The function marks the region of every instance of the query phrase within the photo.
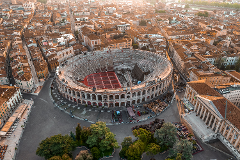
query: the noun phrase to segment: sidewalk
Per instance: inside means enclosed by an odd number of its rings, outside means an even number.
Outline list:
[[[0,140],[0,144],[1,146],[5,145],[8,145],[8,147],[4,157],[4,160],[10,160],[15,159],[16,154],[18,146],[19,143],[23,133],[25,124],[31,111],[31,108],[34,102],[29,100],[25,100],[19,105],[24,104],[28,104],[28,105],[24,113],[23,113],[21,118],[17,124],[16,122],[16,127],[14,131],[10,134],[12,135],[5,137],[7,138],[2,138],[1,142]],[[15,125],[11,127],[15,128],[14,127]]]

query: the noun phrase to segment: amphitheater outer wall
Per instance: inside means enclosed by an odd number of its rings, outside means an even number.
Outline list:
[[[121,107],[129,105],[131,106],[133,105],[137,105],[141,103],[146,102],[167,92],[168,88],[172,85],[172,71],[173,73],[172,65],[169,65],[170,69],[168,75],[163,78],[159,81],[155,81],[156,83],[152,85],[148,85],[146,82],[138,87],[129,87],[117,89],[116,90],[112,89],[102,89],[94,91],[88,87],[86,87],[86,90],[82,89],[81,90],[74,88],[72,88],[65,83],[60,80],[58,75],[57,77],[56,75],[56,80],[59,92],[63,95],[62,96],[69,100],[77,103],[78,104],[97,106],[112,107]],[[169,61],[167,63],[171,64]]]

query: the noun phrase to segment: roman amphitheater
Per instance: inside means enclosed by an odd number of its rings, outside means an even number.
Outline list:
[[[59,66],[56,71],[56,80],[59,92],[66,98],[77,103],[85,104],[95,106],[116,107],[134,105],[151,100],[153,98],[161,95],[166,92],[172,81],[172,75],[173,69],[171,64],[166,58],[151,52],[146,51],[123,49],[124,50],[101,51],[89,52],[84,55],[78,55],[71,58],[66,61]]]

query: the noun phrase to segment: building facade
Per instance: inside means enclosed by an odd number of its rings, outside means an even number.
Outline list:
[[[240,125],[240,121],[239,117],[240,113],[240,109],[233,104],[224,97],[219,93],[210,87],[202,81],[187,82],[186,91],[184,96],[194,107],[194,111],[201,121],[205,123],[206,127],[211,129],[214,134],[206,136],[200,138],[204,141],[208,141],[212,139],[218,138],[233,154],[235,156],[239,159],[240,157],[240,130],[239,132]]]

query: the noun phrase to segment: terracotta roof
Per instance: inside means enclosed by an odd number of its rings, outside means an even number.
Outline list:
[[[212,101],[217,108],[220,113],[223,117],[225,117],[225,113],[226,103],[227,101],[227,114],[226,118],[236,127],[239,129],[240,129],[240,116],[239,118],[240,113],[240,109],[234,105],[224,97],[221,98],[216,100],[214,100]]]
[[[0,87],[0,99],[6,99],[7,100],[12,97],[19,88],[20,87],[11,86],[3,85],[1,86]]]
[[[231,71],[229,72],[225,72],[228,73],[233,76],[237,78],[239,81],[240,79],[240,73],[239,73],[235,71]]]
[[[188,85],[192,87],[199,95],[203,95],[214,96],[221,97],[222,95],[213,89],[205,83],[201,81],[190,81],[192,82],[188,82]]]

